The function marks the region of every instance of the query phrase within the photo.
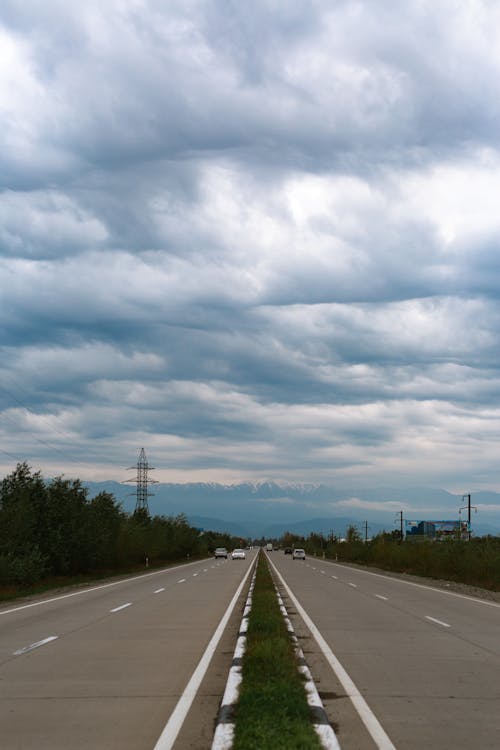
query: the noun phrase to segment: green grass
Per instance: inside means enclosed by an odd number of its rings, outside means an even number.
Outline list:
[[[307,703],[303,680],[299,672],[293,646],[277,601],[276,592],[264,556],[260,554],[247,635],[247,647],[242,666],[242,683],[236,714],[234,750],[321,750],[321,745],[312,725],[309,708]]]

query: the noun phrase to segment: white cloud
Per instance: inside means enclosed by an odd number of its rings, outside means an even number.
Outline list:
[[[57,430],[68,431],[87,472],[101,473],[143,444],[165,456],[164,479],[282,479],[394,484],[419,481],[448,485],[498,486],[496,450],[500,434],[498,243],[500,228],[495,198],[499,174],[498,141],[499,8],[488,2],[426,4],[297,2],[285,10],[276,3],[233,4],[138,1],[84,4],[70,9],[59,1],[19,3],[7,0],[0,11],[0,109],[5,126],[0,142],[0,237],[1,311],[4,333],[0,378],[28,408],[15,450],[51,461],[50,448],[30,438],[30,432],[60,446]],[[9,419],[21,420],[20,406],[4,392],[0,409],[0,432],[9,437]]]
[[[330,504],[332,509],[336,509],[340,508],[345,509],[362,509],[370,511],[390,512],[395,513],[401,511],[409,510],[409,508],[406,504],[399,501],[376,501],[364,500],[360,498],[353,497]]]

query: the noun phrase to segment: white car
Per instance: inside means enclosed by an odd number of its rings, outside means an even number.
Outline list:
[[[234,549],[231,555],[231,556],[233,560],[238,559],[246,559],[246,554],[244,550],[242,549]]]
[[[304,549],[303,549],[298,548],[293,550],[292,557],[293,560],[298,559],[305,560],[306,557]]]

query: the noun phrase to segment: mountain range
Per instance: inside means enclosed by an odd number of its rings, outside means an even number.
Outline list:
[[[277,538],[287,530],[300,535],[306,535],[313,531],[344,536],[348,525],[356,525],[362,534],[374,535],[383,530],[390,531],[400,526],[402,512],[405,520],[432,520],[467,519],[467,498],[441,489],[419,487],[407,488],[341,488],[318,484],[282,483],[268,481],[257,483],[250,482],[228,485],[213,483],[159,483],[152,486],[148,502],[151,514],[169,516],[184,513],[191,524],[205,530],[224,531],[246,538]],[[480,491],[471,496],[472,516],[471,525],[474,535],[500,534],[500,493]],[[90,498],[102,490],[112,493],[127,513],[135,510],[136,494],[133,485],[109,481],[105,482],[86,482]]]

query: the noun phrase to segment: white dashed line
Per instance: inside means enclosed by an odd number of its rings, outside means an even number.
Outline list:
[[[156,594],[163,592],[166,589],[164,588],[160,588],[156,590],[153,592]]]
[[[199,576],[198,575],[198,573],[193,573],[193,577]]]
[[[430,616],[425,616],[425,620],[426,619],[442,626],[448,628],[452,627],[451,626],[450,624],[444,622]]]
[[[352,587],[357,588],[357,585],[355,583],[349,582],[348,585]]]
[[[83,595],[107,588],[129,583],[141,579],[164,574],[181,568],[190,566],[197,563],[195,562],[174,566],[149,573],[127,578],[101,585],[51,598],[42,600],[0,611],[0,616],[8,615],[22,610],[47,604],[61,600]]]
[[[387,601],[388,599],[389,598],[382,595],[376,594],[375,596],[380,599],[384,601]]]
[[[131,601],[130,603],[126,603],[110,610],[111,613],[114,613],[124,609],[132,605]]]
[[[302,618],[338,678],[369,732],[378,750],[397,750],[393,744],[378,720],[369,707],[358,689],[334,654],[316,626],[306,612],[285,581],[273,563],[273,568],[277,576],[294,605],[297,611]]]
[[[338,576],[332,575],[331,578],[337,580],[338,580]]]
[[[25,654],[58,638],[58,636],[51,636],[39,641],[31,644],[23,648],[17,650],[12,654],[17,656]]]
[[[174,744],[199,687],[208,668],[213,655],[226,628],[229,619],[244,586],[253,568],[252,564],[243,578],[204,653],[170,716],[166,725],[153,750],[171,750]]]
[[[186,579],[180,579],[180,580],[176,582],[178,583],[182,583],[186,581]]]

